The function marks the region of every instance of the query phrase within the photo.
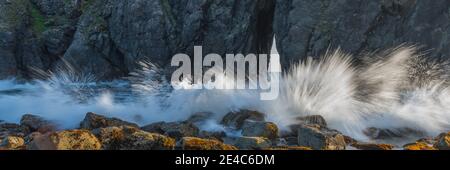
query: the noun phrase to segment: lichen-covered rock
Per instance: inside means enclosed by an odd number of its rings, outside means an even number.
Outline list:
[[[272,142],[268,139],[263,137],[239,137],[235,138],[225,138],[225,143],[235,146],[240,149],[245,150],[258,150],[271,147],[272,146]]]
[[[236,129],[240,129],[243,125],[246,120],[260,121],[264,121],[266,119],[265,118],[264,114],[256,111],[245,110],[241,110],[237,112],[231,112],[225,115],[220,123],[224,125],[224,126]]]
[[[389,144],[383,144],[367,143],[362,143],[356,142],[358,143],[353,143],[351,146],[357,149],[364,150],[391,150],[395,147],[393,145]]]
[[[42,133],[57,131],[57,125],[54,123],[39,116],[28,114],[24,114],[26,115],[23,115],[20,121],[20,125],[29,128],[31,132],[38,131]]]
[[[104,116],[103,116],[91,112],[87,113],[84,119],[80,124],[80,128],[84,129],[93,130],[93,129],[109,127],[114,126],[127,126],[138,127],[138,125],[137,124],[124,121],[117,118],[108,118]]]
[[[404,150],[436,150],[436,148],[432,147],[434,146],[428,144],[424,142],[417,142],[413,143],[405,144],[403,147]]]
[[[245,121],[242,127],[242,134],[243,136],[258,137],[265,137],[269,139],[274,139],[278,137],[278,129],[277,125],[271,122],[259,122],[248,120],[246,121]]]
[[[436,144],[435,142],[434,147],[440,150],[450,150],[450,132],[446,133],[444,133],[440,134],[437,138],[436,136]]]
[[[179,139],[183,137],[193,137],[198,136],[200,131],[198,127],[192,123],[190,122],[157,122],[141,127],[141,129],[148,132],[157,133],[163,134],[171,137]]]
[[[36,134],[32,137],[31,142],[27,144],[27,149],[34,150],[97,150],[101,148],[101,144],[99,140],[90,132],[86,130],[67,130],[65,131],[57,132],[45,134]]]
[[[298,145],[308,147],[310,147],[315,150],[344,150],[346,147],[344,136],[337,131],[315,125],[304,125],[299,127],[298,132]]]
[[[65,131],[64,131],[52,134],[50,137],[55,145],[56,143],[56,148],[60,150],[97,150],[101,148],[101,144],[99,140],[91,133],[89,131],[83,130],[67,130]]]
[[[217,140],[209,139],[205,139],[193,137],[183,137],[180,141],[178,145],[179,148],[185,150],[237,150],[237,148],[231,145],[228,145],[221,142]]]
[[[8,136],[6,137],[0,141],[0,147],[2,147],[8,149],[14,150],[15,149],[24,149],[25,147],[25,142],[23,138],[22,137],[14,136]]]
[[[122,126],[118,127],[113,127],[101,128],[93,130],[93,132],[102,143],[102,149],[109,150],[173,150],[175,146],[175,140],[169,137],[160,134],[147,132],[134,127],[126,126]]]

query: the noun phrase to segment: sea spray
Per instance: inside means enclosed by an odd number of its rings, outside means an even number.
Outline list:
[[[310,115],[322,115],[331,127],[360,140],[369,140],[364,131],[368,128],[393,129],[408,128],[423,132],[425,136],[434,136],[442,132],[450,130],[450,91],[448,85],[448,64],[427,59],[423,55],[419,55],[413,47],[400,47],[380,53],[352,56],[339,51],[329,51],[319,59],[310,58],[293,65],[280,79],[280,95],[276,100],[266,101],[259,100],[259,90],[250,90],[190,89],[191,81],[185,80],[180,84],[189,88],[174,90],[165,78],[165,74],[156,66],[148,62],[140,62],[141,68],[135,71],[125,80],[108,83],[95,81],[89,74],[81,73],[73,69],[58,69],[52,72],[36,71],[44,78],[25,85],[16,83],[12,80],[0,80],[2,92],[0,92],[0,119],[12,122],[18,122],[21,115],[28,113],[40,115],[48,119],[57,121],[63,128],[76,128],[86,112],[93,111],[107,116],[116,117],[143,125],[158,121],[179,121],[187,119],[194,112],[212,112],[215,116],[202,128],[209,130],[223,130],[219,123],[223,115],[232,110],[249,109],[266,113],[268,121],[274,121],[282,130],[287,130],[289,125],[297,123],[295,117]],[[225,76],[219,76],[217,81],[224,83],[233,83]],[[365,61],[358,65],[354,63],[353,58],[361,58]],[[24,93],[3,93],[15,89],[28,92]],[[128,100],[117,100],[118,95]],[[100,88],[105,85],[109,88]]]

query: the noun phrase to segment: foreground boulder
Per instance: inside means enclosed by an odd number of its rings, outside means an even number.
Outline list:
[[[101,148],[101,144],[99,140],[90,132],[86,130],[67,130],[65,131],[57,132],[46,134],[36,134],[32,137],[32,141],[27,145],[27,149],[34,150],[97,150]]]
[[[25,142],[23,138],[16,136],[8,136],[6,137],[0,141],[0,148],[3,148],[11,150],[18,149],[24,149],[25,147]]]
[[[316,125],[303,125],[298,128],[298,145],[308,147],[310,147],[315,150],[344,150],[346,146],[344,136],[337,131]]]
[[[127,126],[138,127],[138,125],[137,124],[124,121],[117,118],[108,118],[104,116],[103,116],[91,112],[87,113],[84,119],[80,124],[80,128],[83,129],[93,130],[93,129],[109,127],[114,126]]]
[[[1,122],[0,125],[0,139],[10,135],[24,137],[30,131],[28,127],[23,126],[13,123],[9,123]]]
[[[248,121],[245,121],[242,127],[242,134],[243,136],[256,137],[264,137],[270,139],[276,139],[278,136],[278,128],[276,124],[269,122],[259,122],[247,120]]]
[[[403,147],[404,150],[436,150],[436,148],[432,147],[434,146],[428,144],[424,142],[417,142],[413,143],[405,144]]]
[[[434,147],[440,150],[450,150],[450,132],[446,133],[443,133],[439,135],[436,139],[436,144],[435,142]]]
[[[225,143],[233,145],[243,150],[259,150],[271,147],[272,146],[272,142],[268,139],[263,137],[239,137],[235,138],[227,138],[225,139]]]
[[[23,115],[20,121],[20,125],[29,128],[29,129],[31,132],[38,131],[42,133],[57,131],[57,125],[54,123],[43,118],[39,116],[28,114],[24,114],[26,115]]]
[[[358,143],[353,143],[351,146],[357,149],[364,150],[391,150],[395,147],[393,145],[389,144],[383,144],[367,143],[362,143],[356,142]]]
[[[303,124],[315,124],[319,125],[323,127],[326,127],[327,125],[327,123],[324,118],[320,115],[310,115],[308,116],[298,117],[297,120],[298,120]]]
[[[193,137],[183,137],[179,143],[179,145],[178,147],[183,150],[237,150],[237,148],[231,145],[228,145],[221,142],[217,140],[209,139],[205,139]]]
[[[372,139],[383,139],[402,138],[414,136],[423,136],[425,135],[424,132],[419,131],[414,129],[408,128],[385,129],[383,129],[373,127],[370,127],[363,131],[364,134]]]
[[[298,129],[305,125],[310,125],[314,126],[327,127],[327,124],[325,120],[322,116],[318,115],[309,115],[311,116],[306,116],[298,117],[296,118],[297,122],[297,123],[290,125],[289,126],[289,130],[280,132],[281,136],[284,137],[291,137],[295,136],[296,137],[298,133]]]
[[[166,135],[174,138],[179,139],[183,137],[193,137],[198,136],[200,131],[198,127],[192,123],[190,122],[168,122],[170,123],[164,122],[157,122],[141,127],[142,130],[153,133],[157,133]]]
[[[231,112],[225,115],[222,120],[221,123],[224,126],[236,129],[241,129],[241,128],[246,120],[260,121],[264,121],[266,119],[265,118],[264,114],[256,111],[245,110],[241,110],[237,112]]]
[[[199,112],[195,113],[189,117],[186,121],[186,122],[195,123],[193,124],[198,123],[202,123],[206,121],[211,119],[213,117],[213,113],[209,112]]]
[[[134,127],[128,126],[122,126],[118,127],[113,127],[101,128],[93,130],[93,132],[97,137],[100,141],[102,145],[102,149],[109,150],[173,150],[175,146],[175,140],[169,137],[160,134],[147,132]]]

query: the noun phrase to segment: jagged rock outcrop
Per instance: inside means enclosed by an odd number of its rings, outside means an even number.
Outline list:
[[[274,31],[278,38],[278,47],[285,67],[290,61],[294,61],[309,56],[317,56],[324,53],[329,47],[333,48],[340,47],[346,52],[357,53],[382,48],[380,49],[388,48],[405,43],[409,43],[422,45],[426,49],[433,49],[430,55],[437,57],[450,55],[450,50],[446,47],[450,45],[449,37],[450,27],[450,23],[448,18],[450,2],[443,0],[432,1],[418,0],[385,0],[381,1],[359,0],[324,0],[320,1],[312,0],[289,0],[291,1],[278,0],[276,4],[274,24]]]
[[[8,0],[0,2],[0,68],[0,78],[15,76],[28,78],[33,76],[30,67],[47,70],[56,67],[64,59],[77,66],[78,71],[93,73],[98,79],[109,79],[125,76],[136,68],[136,62],[140,60],[148,60],[165,68],[174,54],[181,53],[192,55],[194,45],[203,45],[203,54],[215,52],[222,55],[228,53],[267,53],[274,34],[278,37],[277,41],[283,66],[288,67],[290,62],[309,56],[318,56],[329,48],[341,47],[346,52],[356,53],[386,48],[405,43],[422,45],[424,49],[433,49],[429,52],[432,57],[449,56],[450,23],[448,18],[450,2],[443,0],[430,1],[420,0],[385,0],[381,1],[359,0],[324,0],[320,1],[310,0],[221,0],[217,1],[203,0],[157,0],[151,1],[119,0]]]
[[[237,52],[259,52],[267,50],[272,34],[271,24],[274,6],[274,1],[270,0],[221,1],[195,0],[184,1],[170,0],[141,1],[133,0],[128,1],[116,0],[72,0],[68,1],[52,0],[19,0],[0,2],[1,15],[0,46],[1,58],[5,59],[0,62],[0,74],[1,78],[9,76],[30,76],[29,70],[30,66],[42,69],[48,69],[60,63],[61,57],[74,65],[81,66],[78,71],[94,73],[99,79],[116,78],[122,76],[135,69],[137,61],[146,59],[163,66],[169,63],[171,56],[177,53],[193,54],[193,45],[203,45],[204,52],[221,54]]]

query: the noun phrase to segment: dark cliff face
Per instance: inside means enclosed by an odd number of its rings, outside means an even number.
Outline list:
[[[275,34],[280,38],[278,44],[285,63],[307,56],[316,56],[321,54],[328,48],[334,48],[341,47],[345,52],[357,53],[379,49],[385,49],[405,43],[412,45],[418,45],[424,49],[430,49],[431,56],[435,57],[450,56],[449,42],[450,24],[450,1],[442,0],[431,1],[421,0],[384,0],[380,1],[360,0],[340,0],[336,1],[330,0],[289,0],[287,1],[277,1],[275,20]]]
[[[334,48],[339,46],[345,51],[355,53],[398,45],[404,42],[423,45],[424,49],[430,49],[433,57],[449,56],[450,50],[446,48],[449,44],[450,22],[450,2],[443,0],[430,1],[420,0],[385,0],[381,1],[359,0],[206,0],[0,0],[0,79],[9,76],[30,77],[29,68],[51,69],[63,59],[68,61],[84,72],[90,72],[102,79],[110,79],[124,76],[135,69],[137,61],[148,60],[164,67],[169,63],[172,56],[177,53],[185,53],[192,55],[194,45],[203,45],[203,54],[215,52],[222,55],[228,53],[267,53],[274,33],[276,37],[285,68],[292,61],[296,61],[306,56],[322,54],[328,47]]]

